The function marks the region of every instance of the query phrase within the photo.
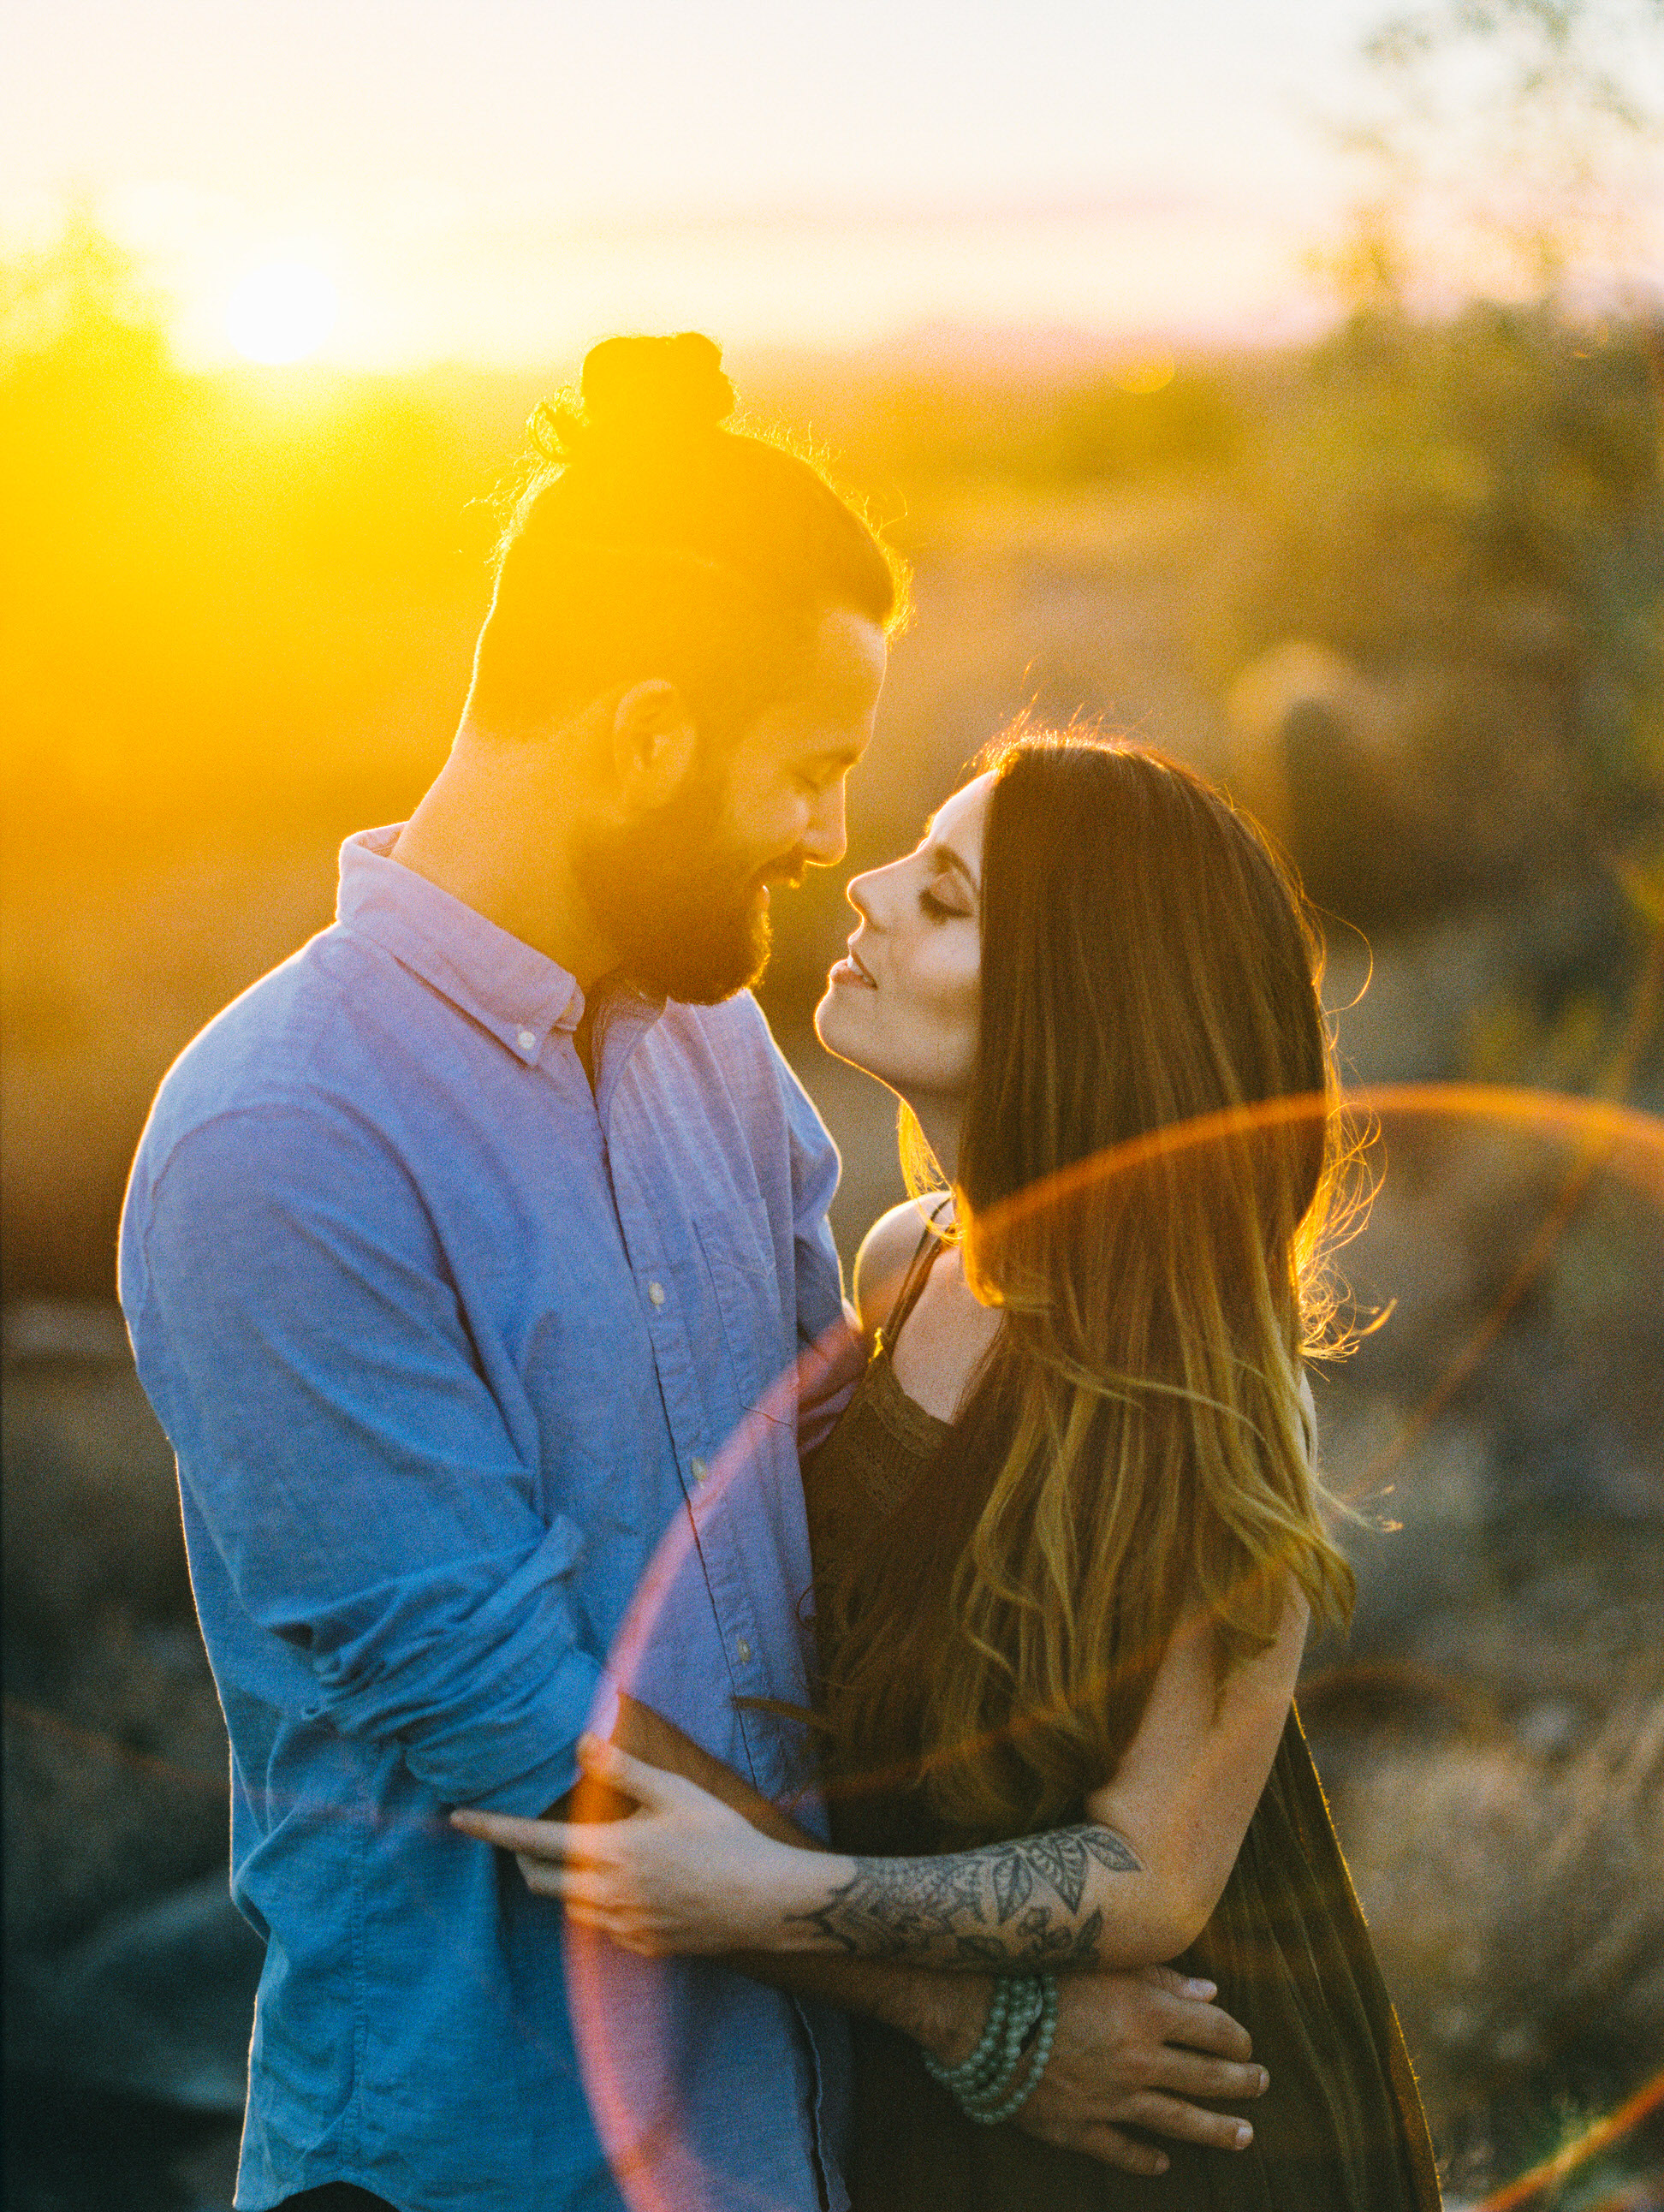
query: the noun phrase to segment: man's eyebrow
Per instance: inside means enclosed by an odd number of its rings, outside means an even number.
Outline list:
[[[854,745],[821,748],[805,756],[805,760],[835,765],[847,769],[854,767],[864,757],[864,748]]]

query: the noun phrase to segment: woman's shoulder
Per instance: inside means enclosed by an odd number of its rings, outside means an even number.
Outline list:
[[[946,1194],[933,1194],[921,1200],[906,1200],[883,1214],[867,1232],[856,1255],[852,1285],[863,1335],[871,1340],[893,1311],[908,1270],[925,1236],[951,1220],[951,1202]]]

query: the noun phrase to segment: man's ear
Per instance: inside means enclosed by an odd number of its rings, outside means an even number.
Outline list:
[[[666,679],[647,679],[632,686],[621,696],[612,714],[610,755],[617,800],[626,814],[652,812],[674,798],[688,775],[697,751],[697,729],[687,702],[677,686]]]

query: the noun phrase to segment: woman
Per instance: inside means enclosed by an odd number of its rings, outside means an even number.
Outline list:
[[[950,2072],[878,2027],[858,2023],[858,2133],[850,2183],[857,2209],[1132,2204],[1153,2187],[1170,2203],[1390,2212],[1439,2202],[1414,2084],[1291,1702],[1309,1620],[1345,1620],[1353,1580],[1321,1521],[1302,1355],[1334,1346],[1321,1259],[1345,1163],[1313,940],[1296,890],[1254,827],[1191,772],[1147,753],[1077,736],[1015,738],[944,806],[917,852],[850,886],[861,923],[817,1014],[822,1042],[900,1095],[905,1155],[943,1170],[923,1237],[914,1206],[886,1216],[862,1247],[854,1287],[871,1358],[838,1429],[806,1467],[835,1856],[773,1842],[695,1787],[591,1746],[590,1771],[639,1798],[638,1818],[564,1833],[575,1861],[553,1880],[573,1917],[643,1951],[837,1949],[993,1973],[995,1996],[980,2051]],[[1059,1972],[1175,1960],[1215,1981],[1272,2078],[1242,2157],[1173,2146],[1171,2182],[1136,2179],[1004,2127],[1045,2068]]]

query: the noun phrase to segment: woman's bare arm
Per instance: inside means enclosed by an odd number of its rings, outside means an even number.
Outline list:
[[[863,1335],[870,1343],[879,1328],[888,1322],[927,1224],[950,1218],[945,1194],[933,1194],[924,1200],[908,1199],[885,1212],[866,1233],[857,1253],[852,1276],[852,1291]]]
[[[827,1846],[738,1775],[651,1708],[622,1694],[610,1741],[612,1747],[662,1772],[681,1776],[739,1814],[751,1827],[793,1850],[830,1856]],[[633,1800],[587,1773],[571,1794],[560,1817],[574,1821],[609,1820],[626,1817],[635,1809]],[[930,2033],[920,2040],[955,2042],[962,2027],[980,2016],[977,2007],[943,2002],[940,1990],[907,1992],[903,1998],[911,2016],[928,2016]],[[756,1978],[778,1981],[780,1960],[815,1955],[808,1946],[745,1954],[744,1969]],[[823,1946],[825,1954],[849,1960],[902,1956],[880,1946],[835,1942]],[[1064,1830],[1030,1842],[1054,1845],[1053,1859],[1068,1855],[1077,1830]],[[932,1861],[879,1860],[852,1863],[883,1869],[932,1865]],[[902,2026],[888,2005],[882,2015]],[[769,1960],[776,1971],[758,1972]],[[981,1993],[981,2010],[986,2011],[986,1991]],[[938,1973],[941,1962],[932,1960],[932,1973]],[[1086,1957],[1078,1963],[1090,1966],[1097,1962]],[[990,1958],[990,1968],[1006,1962]]]
[[[1216,1711],[1211,1629],[1198,1622],[1176,1635],[1160,1668],[1141,1727],[1113,1780],[1087,1799],[1088,1821],[963,1852],[920,1858],[850,1858],[781,1868],[781,1944],[982,1971],[1029,1967],[1124,1968],[1174,1957],[1199,1936],[1218,1899],[1267,1777],[1289,1710],[1307,1626],[1303,1601],[1291,1595],[1274,1646],[1232,1674]]]
[[[998,1972],[1021,1967],[1061,1969],[1102,1967],[1106,1914],[1126,1944],[1145,1949],[1135,1918],[1141,1899],[1135,1892],[1107,1899],[1103,1892],[1119,1877],[1149,1875],[1131,1844],[1105,1823],[1088,1822],[959,1853],[922,1858],[880,1857],[838,1862],[852,1870],[829,1888],[822,1902],[786,1911],[787,1936],[815,1950],[824,1948],[858,1956],[912,1960],[940,1966]],[[1184,1945],[1151,1933],[1151,1959],[1175,1954]]]
[[[621,1821],[527,1823],[473,1813],[452,1815],[459,1826],[539,1860],[539,1883],[564,1901],[571,1918],[648,1955],[752,1952],[841,1955],[962,1972],[1017,1971],[1039,1965],[1098,1971],[1140,1967],[1175,1956],[1199,1934],[1219,1897],[1272,1764],[1291,1698],[1306,1624],[1304,1601],[1291,1593],[1278,1638],[1265,1654],[1235,1670],[1216,1698],[1210,1626],[1191,1624],[1172,1639],[1138,1733],[1113,1780],[1087,1800],[1087,1822],[969,1851],[910,1858],[854,1858],[780,1838],[777,1809],[763,1833],[722,1795],[592,1738],[579,1746],[586,1774],[635,1801],[635,1810]]]

